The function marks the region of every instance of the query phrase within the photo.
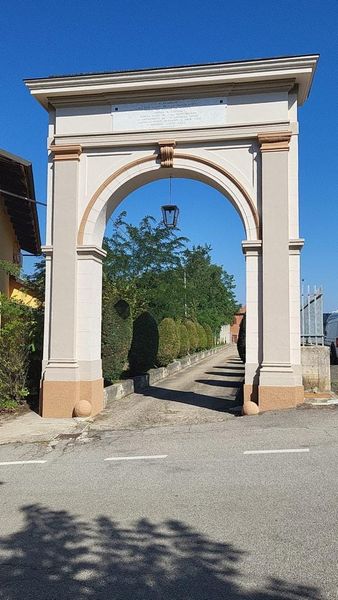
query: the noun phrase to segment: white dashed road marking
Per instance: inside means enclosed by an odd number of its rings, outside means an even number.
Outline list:
[[[284,449],[264,450],[260,450],[244,451],[243,454],[245,455],[264,454],[268,454],[289,453],[306,453],[310,451],[309,448],[299,448],[297,449]]]
[[[162,459],[167,458],[168,455],[150,455],[146,456],[134,456],[114,457],[106,458],[103,460],[108,461],[124,461],[137,460],[158,459]]]
[[[23,461],[10,461],[0,462],[0,466],[17,465],[36,464],[43,464],[47,462],[46,460],[25,460],[27,461],[21,460]]]

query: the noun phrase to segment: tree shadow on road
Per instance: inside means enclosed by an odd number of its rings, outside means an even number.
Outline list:
[[[128,526],[119,524],[103,516],[87,523],[65,511],[54,511],[39,505],[33,505],[22,508],[24,523],[22,530],[0,539],[0,570],[2,584],[0,594],[1,600],[71,600],[91,599],[100,600],[188,600],[320,600],[319,589],[299,586],[271,578],[262,588],[249,591],[239,586],[239,579],[244,577],[240,570],[240,563],[245,554],[231,544],[219,543],[178,520],[154,523],[144,518]],[[246,587],[251,587],[248,580]]]

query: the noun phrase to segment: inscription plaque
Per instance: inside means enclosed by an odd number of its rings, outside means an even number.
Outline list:
[[[219,98],[189,99],[185,100],[149,102],[137,104],[128,104],[112,105],[112,132],[135,131],[162,130],[173,129],[185,129],[212,126],[223,126],[226,122],[226,98],[221,97]]]

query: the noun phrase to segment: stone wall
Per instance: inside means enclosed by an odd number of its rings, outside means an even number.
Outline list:
[[[330,355],[329,348],[324,346],[303,346],[301,349],[303,383],[305,391],[312,391],[325,392],[331,390],[330,363]]]

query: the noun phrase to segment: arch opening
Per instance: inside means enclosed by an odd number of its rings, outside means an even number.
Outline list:
[[[78,245],[93,245],[101,247],[106,225],[113,212],[128,195],[143,186],[154,181],[170,177],[196,180],[206,184],[220,192],[234,207],[241,219],[247,240],[259,240],[260,234],[259,217],[252,198],[246,188],[224,168],[217,165],[211,165],[207,159],[198,157],[177,158],[173,167],[169,168],[161,168],[156,161],[156,156],[152,155],[132,163],[112,174],[105,180],[89,200],[81,221],[78,234]]]

